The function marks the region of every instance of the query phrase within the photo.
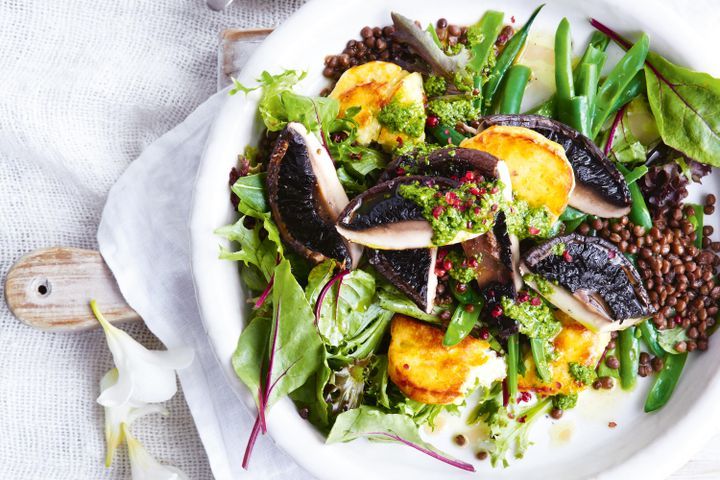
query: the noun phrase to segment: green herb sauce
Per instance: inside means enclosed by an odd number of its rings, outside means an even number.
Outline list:
[[[449,276],[458,282],[463,284],[467,284],[474,280],[477,273],[475,269],[468,264],[468,258],[458,251],[452,250],[444,257],[452,263],[452,267],[448,272]],[[479,261],[481,257],[476,255],[474,258]]]
[[[447,84],[445,78],[440,76],[431,75],[427,77],[424,83],[424,90],[428,97],[434,97],[444,95],[447,89]]]
[[[585,385],[589,385],[593,383],[596,379],[597,375],[594,369],[571,361],[568,365],[569,372],[573,378],[579,382]]]
[[[561,242],[556,244],[550,249],[550,252],[554,255],[558,256],[563,255],[566,249],[566,244]]]
[[[522,200],[516,200],[504,210],[506,214],[506,220],[509,232],[516,235],[520,240],[531,237],[542,238],[547,238],[552,235],[553,221],[552,215],[548,209],[544,206],[538,207],[530,207],[526,201]]]
[[[491,230],[495,223],[496,214],[502,206],[502,184],[498,182],[487,182],[479,183],[467,182],[455,189],[441,191],[437,185],[431,186],[421,185],[417,182],[412,184],[401,185],[398,189],[399,195],[414,202],[422,208],[424,217],[431,225],[433,229],[433,243],[439,246],[446,245],[452,242],[459,232],[463,231],[481,235]]]
[[[553,407],[563,410],[569,410],[575,407],[577,403],[578,397],[577,392],[569,395],[560,394],[552,397],[552,403]]]
[[[542,295],[546,297],[553,293],[553,283],[544,278],[536,274],[527,274],[523,276],[523,280],[527,283],[533,282],[536,287],[538,292]]]
[[[428,109],[439,118],[441,124],[453,126],[458,123],[476,119],[481,116],[481,111],[479,107],[475,107],[471,97],[463,96],[444,99],[439,98],[430,101],[428,105]]]
[[[411,103],[402,103],[394,99],[379,112],[378,119],[380,123],[389,129],[395,132],[403,133],[413,138],[418,138],[423,134],[426,120],[426,115],[422,105]]]
[[[561,324],[556,320],[549,306],[534,294],[530,294],[527,301],[521,302],[505,297],[502,298],[501,303],[503,308],[503,312],[506,316],[515,320],[519,323],[519,331],[531,338],[539,338],[548,340],[553,338],[559,333],[562,328]]]

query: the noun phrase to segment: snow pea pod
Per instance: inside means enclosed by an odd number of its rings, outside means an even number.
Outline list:
[[[530,78],[531,73],[531,69],[523,65],[513,65],[509,70],[502,90],[497,113],[512,114],[519,113],[525,90]]]
[[[467,30],[477,35],[481,40],[471,47],[471,51],[472,55],[467,65],[470,70],[478,75],[485,67],[492,52],[497,38],[503,26],[504,13],[490,10],[486,12],[479,21]]]
[[[631,196],[632,205],[629,217],[632,222],[636,225],[640,225],[647,229],[652,228],[652,218],[639,186],[638,186],[636,181],[628,185]],[[627,179],[631,172],[621,164],[616,163],[616,166],[623,175]]]
[[[459,304],[456,308],[451,318],[443,339],[443,345],[447,347],[456,345],[462,341],[470,332],[475,325],[479,317],[480,312],[480,308],[465,309],[467,305]]]
[[[472,304],[478,306],[482,309],[484,302],[484,297],[470,284],[466,284],[467,287],[462,293],[458,288],[459,283],[455,280],[451,278],[450,285],[451,292],[457,301],[463,304]]]
[[[508,394],[510,403],[515,404],[516,402],[518,391],[518,372],[519,350],[519,334],[515,333],[508,338],[506,359],[507,365],[507,376],[506,378]]]
[[[647,413],[658,410],[664,406],[670,398],[677,384],[687,359],[688,353],[673,355],[668,355],[665,360],[663,368],[658,375],[649,393],[644,406],[644,411]]]
[[[704,224],[704,212],[702,206],[697,204],[689,204],[694,209],[694,214],[688,217],[688,221],[693,225],[696,233],[695,246],[698,248],[702,248],[702,232]]]
[[[665,352],[659,344],[657,338],[657,332],[654,326],[650,322],[650,320],[645,320],[638,325],[638,327],[642,334],[642,338],[644,342],[647,346],[651,353],[656,356],[663,357],[665,356]]]
[[[439,141],[440,145],[459,145],[466,137],[452,127],[447,126],[439,123],[436,127],[429,127],[430,133]]]
[[[588,119],[592,118],[597,87],[599,78],[598,73],[598,69],[596,64],[589,63],[580,65],[578,70],[577,89],[578,95],[587,97],[588,109]]]
[[[536,338],[530,338],[530,346],[538,377],[544,382],[549,382],[552,377],[547,359],[546,348],[547,340]]]
[[[618,354],[620,362],[620,367],[619,371],[621,387],[625,390],[629,390],[636,384],[637,376],[637,372],[639,364],[639,344],[638,340],[635,336],[635,327],[630,327],[619,332],[618,341]]]
[[[544,5],[540,5],[534,11],[523,27],[515,33],[505,46],[496,63],[488,79],[483,88],[484,109],[487,113],[492,107],[493,99],[507,71],[513,63],[525,44],[530,28],[536,17]]]
[[[611,109],[622,95],[624,91],[635,75],[644,68],[644,63],[648,53],[649,47],[649,40],[646,34],[643,34],[638,42],[632,46],[615,66],[599,88],[597,93],[596,110],[592,126],[593,136],[596,136],[611,113]]]

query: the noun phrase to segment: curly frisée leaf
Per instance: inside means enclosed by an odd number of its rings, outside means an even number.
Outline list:
[[[164,351],[150,351],[140,344],[124,331],[110,324],[98,309],[96,302],[92,300],[90,304],[92,310],[102,327],[118,373],[117,381],[102,392],[96,401],[105,407],[118,407],[130,401],[152,403],[162,402],[171,398],[177,392],[176,370],[189,366],[193,362],[194,351],[186,347],[175,348]]]
[[[387,414],[378,409],[366,406],[362,406],[358,408],[350,410],[339,415],[327,438],[327,443],[346,442],[363,437],[375,441],[398,442],[408,446],[447,464],[466,471],[474,472],[475,468],[469,464],[455,459],[440,451],[422,439],[417,427],[410,417],[399,414]]]

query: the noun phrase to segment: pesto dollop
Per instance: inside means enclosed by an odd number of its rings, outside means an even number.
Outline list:
[[[458,251],[452,250],[443,258],[450,262],[444,262],[444,265],[451,265],[451,267],[448,271],[449,276],[461,284],[465,284],[469,283],[476,278],[477,273],[475,269],[479,262],[479,256],[471,257],[469,258]]]
[[[445,78],[440,76],[431,75],[427,77],[424,83],[424,89],[427,96],[432,97],[439,96],[445,94],[447,88],[447,84]]]
[[[477,107],[474,105],[472,97],[466,96],[461,96],[457,97],[444,99],[442,98],[431,100],[428,105],[428,110],[438,117],[441,124],[453,126],[458,123],[476,119],[481,116],[481,111],[479,106]]]
[[[378,116],[378,121],[387,128],[395,132],[403,133],[414,138],[420,137],[424,131],[426,116],[424,108],[421,105],[413,103],[402,103],[396,100],[394,100],[382,108]]]
[[[540,297],[535,294],[522,291],[518,293],[516,300],[506,297],[502,297],[501,304],[504,315],[518,322],[520,332],[531,338],[538,338],[548,340],[553,338],[559,333],[562,328],[561,324],[556,320],[550,308]]]
[[[552,397],[552,403],[553,407],[563,410],[569,410],[575,407],[577,403],[578,397],[577,393],[567,395],[563,394],[559,394]]]
[[[494,227],[496,214],[502,206],[502,184],[498,182],[480,182],[468,181],[472,173],[468,172],[463,182],[458,188],[441,190],[437,185],[422,185],[418,182],[399,186],[398,191],[399,195],[412,201],[422,208],[424,218],[431,224],[433,231],[433,243],[438,246],[446,245],[452,242],[461,231],[482,235]]]
[[[550,253],[557,256],[563,255],[566,249],[566,247],[565,243],[561,242],[552,246],[550,250]]]
[[[593,383],[597,377],[597,375],[594,369],[571,361],[568,365],[569,372],[574,379],[579,382],[585,385],[589,385]]]
[[[522,200],[514,200],[512,204],[505,209],[508,231],[522,239],[533,237],[544,238],[551,236],[553,225],[553,218],[551,213],[545,206],[537,207],[530,207],[526,201]]]
[[[536,274],[527,274],[523,276],[523,280],[527,283],[534,283],[537,290],[541,295],[546,296],[550,295],[553,291],[553,284],[548,280],[543,277]]]

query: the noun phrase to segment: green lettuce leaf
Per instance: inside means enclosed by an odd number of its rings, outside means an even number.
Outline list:
[[[656,53],[649,52],[645,71],[648,99],[663,141],[668,145],[682,152],[691,158],[703,163],[720,167],[720,79],[673,64]]]

